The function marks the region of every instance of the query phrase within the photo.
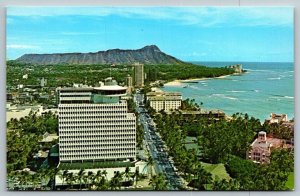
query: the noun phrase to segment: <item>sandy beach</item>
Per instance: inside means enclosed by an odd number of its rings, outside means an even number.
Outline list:
[[[165,83],[164,86],[182,86],[186,85],[184,83],[199,81],[203,80],[214,79],[222,79],[227,77],[231,75],[223,75],[225,76],[221,76],[212,78],[196,78],[192,79],[180,80],[176,80],[169,82]]]
[[[163,85],[166,86],[182,86],[185,85],[181,82],[183,81],[177,80],[173,80],[175,81],[168,82]]]

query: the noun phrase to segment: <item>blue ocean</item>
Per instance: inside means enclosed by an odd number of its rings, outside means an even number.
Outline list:
[[[228,116],[238,112],[247,114],[263,121],[270,116],[270,113],[287,114],[290,120],[294,118],[294,63],[277,63],[247,62],[243,63],[239,62],[194,62],[192,63],[215,67],[223,67],[227,65],[238,64],[242,64],[243,68],[248,71],[241,75],[234,75],[223,78],[218,78],[199,80],[198,83],[185,83],[186,89],[181,86],[167,86],[162,89],[165,91],[177,91],[182,93],[184,99],[188,98],[193,99],[199,104],[203,103],[202,108],[209,109],[216,109],[223,110]]]

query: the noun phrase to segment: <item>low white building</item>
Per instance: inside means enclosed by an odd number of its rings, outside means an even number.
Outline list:
[[[167,112],[178,109],[181,107],[182,97],[181,93],[177,92],[151,92],[147,93],[147,101],[149,101],[151,107],[157,112],[162,110],[166,112]]]
[[[107,173],[106,176],[107,180],[111,180],[114,176],[116,174],[114,173],[118,171],[121,173],[125,172],[126,168],[127,167],[118,167],[114,168],[104,168],[86,169],[84,171],[87,176],[89,172],[91,172],[95,175],[98,171],[102,171],[103,173],[104,169]],[[149,173],[148,170],[147,162],[142,161],[138,161],[131,167],[129,167],[131,173],[133,173],[137,170],[136,169],[140,172],[138,173],[141,174],[145,175]],[[67,185],[66,179],[64,179],[64,183],[61,175],[56,175],[55,178],[55,185],[58,186]],[[74,169],[70,170],[66,170],[70,173],[73,173],[73,175],[77,175],[79,173],[80,169]],[[78,184],[80,183],[79,180],[73,182],[73,185]],[[62,170],[58,173],[63,173],[64,170]],[[83,182],[81,183],[83,184],[85,183]]]
[[[8,122],[12,119],[14,118],[18,120],[27,116],[31,113],[29,112],[34,112],[40,113],[38,112],[43,110],[43,109],[41,105],[33,105],[35,106],[27,105],[29,106],[21,105],[12,105],[8,103],[7,105],[6,103],[6,122]]]

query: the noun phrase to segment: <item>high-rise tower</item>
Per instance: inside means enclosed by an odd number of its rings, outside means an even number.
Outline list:
[[[136,118],[134,113],[128,113],[126,101],[120,98],[126,94],[126,87],[119,86],[112,78],[108,78],[100,87],[86,87],[64,88],[58,88],[59,106],[59,152],[60,162],[96,161],[103,161],[110,160],[114,161],[130,159],[135,161],[136,155]]]
[[[144,85],[144,65],[139,63],[135,63],[134,66],[134,78],[135,86],[138,87],[143,87]]]

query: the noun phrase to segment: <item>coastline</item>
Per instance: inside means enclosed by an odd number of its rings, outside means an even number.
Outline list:
[[[165,83],[164,86],[184,86],[185,84],[185,83],[198,81],[212,79],[223,79],[229,76],[233,75],[235,74],[228,74],[230,75],[225,75],[216,77],[206,78],[208,77],[200,78],[195,78],[191,79],[179,80],[178,79]]]

